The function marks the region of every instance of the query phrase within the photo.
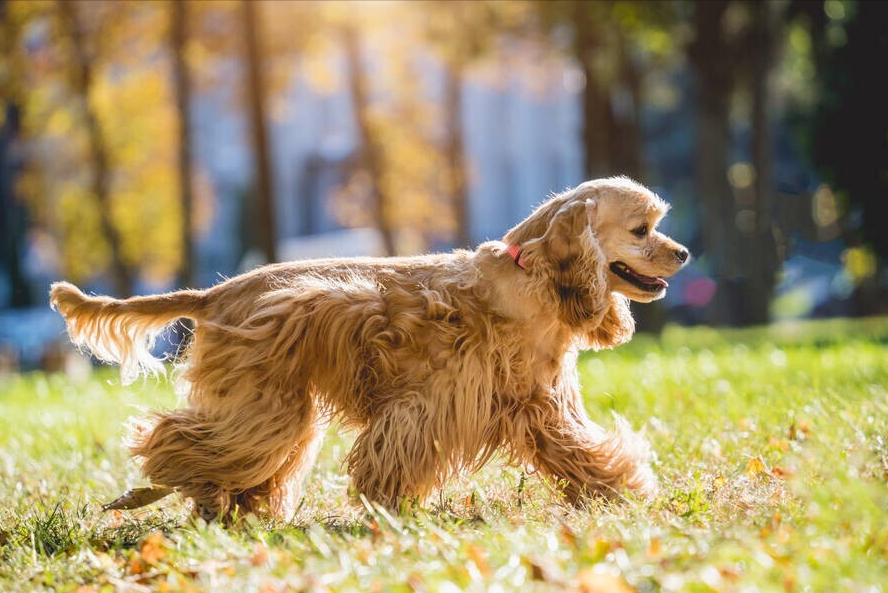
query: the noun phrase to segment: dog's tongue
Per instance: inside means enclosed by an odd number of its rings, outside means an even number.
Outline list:
[[[651,277],[639,274],[630,268],[627,269],[631,275],[641,282],[652,286],[656,286],[660,288],[664,288],[668,287],[668,283],[664,279],[660,278]]]

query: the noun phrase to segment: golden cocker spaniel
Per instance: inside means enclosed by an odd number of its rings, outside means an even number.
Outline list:
[[[413,257],[325,259],[267,265],[209,288],[119,300],[85,295],[70,283],[54,284],[50,303],[66,318],[71,341],[105,361],[120,363],[124,381],[164,368],[149,352],[155,337],[172,321],[186,316],[196,327],[180,379],[187,392],[187,407],[154,415],[134,426],[130,451],[141,460],[143,474],[154,484],[192,498],[203,517],[226,515],[235,509],[286,514],[297,499],[301,481],[313,463],[328,421],[334,417],[360,432],[345,461],[356,493],[393,508],[402,496],[423,498],[457,472],[479,468],[496,453],[559,480],[571,502],[595,494],[611,496],[626,488],[648,494],[656,488],[646,440],[618,417],[613,433],[590,421],[584,409],[575,365],[579,349],[612,347],[629,340],[635,330],[628,300],[647,302],[664,296],[667,278],[686,263],[689,251],[655,229],[669,206],[648,189],[624,177],[590,181],[549,199],[501,240],[483,243],[475,250]]]

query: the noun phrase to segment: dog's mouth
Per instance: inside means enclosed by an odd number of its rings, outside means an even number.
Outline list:
[[[668,284],[663,278],[646,276],[635,271],[626,264],[619,261],[615,261],[610,264],[610,269],[613,273],[640,289],[649,292],[659,292],[667,288]]]

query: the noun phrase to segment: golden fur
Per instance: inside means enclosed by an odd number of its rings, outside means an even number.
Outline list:
[[[195,331],[180,380],[187,393],[187,407],[157,414],[134,427],[131,449],[151,483],[174,488],[194,500],[204,516],[265,509],[278,514],[289,512],[298,494],[300,482],[314,461],[327,422],[334,417],[360,432],[345,461],[356,492],[391,508],[404,496],[424,497],[457,472],[479,468],[496,452],[562,482],[569,501],[596,494],[611,496],[625,488],[648,494],[656,488],[646,441],[619,418],[610,434],[589,419],[584,409],[575,365],[579,348],[609,348],[629,340],[635,328],[626,297],[644,302],[663,295],[639,289],[607,267],[617,258],[644,274],[668,277],[679,269],[688,253],[678,244],[653,230],[668,206],[643,186],[622,177],[588,182],[549,199],[499,241],[485,242],[475,251],[401,258],[365,258],[300,261],[265,266],[210,288],[122,300],[86,296],[67,282],[53,285],[50,303],[65,316],[71,341],[105,361],[120,363],[125,382],[163,367],[149,352],[154,337],[179,316],[194,320]],[[523,269],[507,254],[507,244],[521,246]],[[650,225],[644,237],[632,232],[639,224]]]

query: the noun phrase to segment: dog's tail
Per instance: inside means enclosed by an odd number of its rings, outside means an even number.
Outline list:
[[[205,292],[186,290],[153,296],[137,297],[121,300],[103,296],[87,296],[71,283],[59,282],[52,285],[50,293],[50,305],[65,317],[68,333],[72,342],[79,348],[85,348],[102,361],[120,364],[123,384],[129,384],[142,373],[160,374],[163,370],[162,362],[150,354],[155,338],[171,322],[181,317],[200,320],[206,305]]]

